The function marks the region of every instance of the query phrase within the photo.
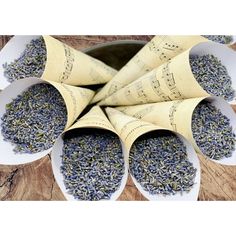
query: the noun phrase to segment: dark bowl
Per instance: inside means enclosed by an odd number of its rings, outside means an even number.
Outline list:
[[[128,40],[119,40],[115,41],[99,44],[89,48],[84,49],[81,51],[101,61],[114,68],[115,69],[119,70],[138,52],[147,42],[148,41]],[[91,89],[95,91],[96,91],[104,86],[105,85],[100,84],[96,85],[82,86]],[[78,118],[82,117],[84,115],[91,109],[94,104],[89,104],[83,111]],[[103,106],[101,108],[104,110]]]
[[[83,49],[82,51],[87,54],[97,59],[98,59],[117,70],[121,69],[147,42],[146,41],[130,40],[118,40],[116,41],[115,41],[99,44],[89,48]]]

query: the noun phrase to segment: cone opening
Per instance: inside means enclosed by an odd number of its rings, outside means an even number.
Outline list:
[[[117,134],[109,130],[91,127],[86,127],[82,128],[76,128],[65,132],[60,138],[55,145],[52,152],[52,162],[54,174],[57,181],[66,198],[69,200],[115,200],[119,197],[125,186],[128,176],[127,166],[125,162],[125,152],[124,147]],[[111,148],[110,144],[114,145],[112,149]],[[106,142],[107,145],[103,146]]]
[[[42,40],[46,51],[46,56],[45,60],[44,69],[41,77],[43,77],[43,75],[45,71],[46,65],[47,65],[48,53],[46,41],[44,36],[42,34],[41,38],[42,36]]]
[[[0,70],[0,74],[3,79],[0,84],[0,89],[4,88],[9,84],[17,80],[30,77],[36,77],[40,78],[43,73],[45,67],[46,61],[46,47],[42,36],[14,36],[5,46],[2,50],[0,54],[0,66],[3,68]]]
[[[218,43],[210,42],[204,42],[200,43],[192,48],[189,53],[189,65],[194,77],[203,89],[211,95],[215,96],[219,96],[231,103],[236,103],[236,71],[234,63],[236,59],[236,55],[234,51],[226,46]]]
[[[191,118],[191,123],[192,135],[196,145],[202,155],[216,162],[223,164],[231,165],[236,164],[236,142],[235,138],[236,132],[236,120],[235,115],[232,109],[229,104],[222,99],[214,97],[210,97],[204,99],[200,102],[196,106],[193,111]]]
[[[48,154],[51,150],[56,138],[61,134],[59,127],[61,127],[60,120],[61,122],[60,116],[53,116],[53,110],[51,113],[46,111],[47,107],[46,106],[50,99],[54,99],[48,97],[51,92],[55,91],[53,86],[46,82],[36,78],[31,78],[30,80],[26,78],[15,82],[2,91],[0,95],[1,99],[0,106],[0,118],[1,116],[0,125],[1,123],[0,145],[4,151],[4,155],[2,155],[0,162],[2,164],[22,164],[31,162],[40,158]],[[50,88],[43,85],[42,91],[47,91],[48,96],[44,96],[36,87],[36,85],[45,84],[50,85]],[[57,94],[57,98],[61,96],[62,104],[66,107],[65,103],[61,95]],[[53,105],[58,107],[61,103],[57,100]],[[63,111],[59,111],[56,109],[55,111],[60,113],[64,117]],[[54,132],[53,130],[53,123],[57,123]],[[52,114],[51,121],[47,120]],[[67,120],[67,115],[65,115],[65,123]],[[44,130],[48,127],[48,133]],[[43,96],[46,99],[44,104]],[[16,147],[17,151],[13,151]],[[36,95],[37,99],[34,99]],[[14,128],[15,125],[18,128]]]
[[[236,43],[236,35],[232,35],[233,40],[231,40],[233,41],[229,44],[232,45]]]
[[[168,130],[153,130],[155,131],[148,132],[140,136],[133,144],[130,150],[129,159],[129,167],[132,179],[139,190],[147,199],[152,200],[195,200],[197,199],[200,183],[200,167],[198,159],[193,148],[183,136]],[[177,179],[182,178],[181,171],[182,166],[185,170],[182,173],[185,173],[185,178],[189,180],[189,186],[182,185]],[[158,153],[162,150],[162,154]],[[169,152],[173,152],[171,156]],[[186,169],[187,165],[189,169]]]
[[[234,36],[232,35],[201,35],[206,38],[207,38],[207,39],[217,43],[229,45],[233,43],[234,39]]]

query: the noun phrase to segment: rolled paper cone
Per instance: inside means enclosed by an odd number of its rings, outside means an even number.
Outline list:
[[[126,147],[129,153],[131,147],[133,143],[139,136],[151,131],[152,131],[157,128],[161,129],[161,127],[157,127],[152,124],[148,122],[141,121],[135,118],[126,115],[115,109],[111,108],[105,108],[106,112],[111,123],[115,129],[126,146]]]
[[[64,182],[64,178],[60,170],[62,163],[62,156],[63,140],[64,134],[68,132],[75,129],[79,131],[79,129],[84,128],[90,128],[92,133],[94,129],[99,129],[108,130],[114,133],[118,136],[118,135],[114,128],[109,121],[99,106],[94,106],[89,112],[82,117],[72,126],[61,135],[56,142],[53,148],[51,156],[53,173],[58,184],[66,199],[69,200],[75,200],[73,196],[67,192]],[[110,200],[116,200],[121,194],[125,187],[128,177],[128,153],[122,140],[120,140],[122,146],[123,154],[125,165],[125,172],[121,181],[121,184],[117,191],[112,194]]]
[[[163,35],[161,36],[156,36],[139,51],[105,86],[96,94],[92,101],[94,103],[104,99],[127,85],[140,77],[150,71],[168,61],[172,58],[195,45],[201,42],[209,41],[207,39],[201,36],[197,35],[193,36]]]
[[[121,112],[113,108],[109,107],[105,109],[109,119],[119,135],[125,144],[127,148],[128,154],[132,146],[136,139],[145,134],[150,132],[157,131],[155,132],[162,131],[170,131],[170,129],[167,129],[135,118],[130,116],[128,116]],[[149,200],[197,200],[200,187],[200,167],[199,160],[194,149],[190,143],[181,135],[175,131],[171,131],[177,136],[178,136],[187,148],[187,152],[188,158],[193,164],[197,171],[195,179],[195,183],[192,189],[187,193],[185,192],[181,194],[163,196],[162,194],[153,195],[143,189],[143,188],[137,181],[133,175],[131,174],[132,179],[134,183],[140,192]]]
[[[65,130],[69,128],[74,122],[82,111],[88,105],[94,94],[92,90],[81,88],[63,84],[58,83],[51,81],[46,81],[41,79],[35,78],[26,78],[14,82],[6,88],[0,93],[0,117],[2,117],[6,110],[6,104],[10,103],[15,98],[20,94],[25,91],[32,86],[36,84],[45,83],[50,84],[56,88],[60,93],[64,99],[67,110],[67,121],[66,125]],[[0,149],[2,150],[2,154],[0,157],[0,164],[12,165],[28,163],[39,159],[51,152],[52,148],[45,150],[41,152],[30,154],[25,153],[23,154],[16,153],[13,151],[13,147],[11,143],[3,140],[3,136],[0,131]],[[0,118],[0,124],[2,122]]]
[[[235,51],[236,49],[236,35],[233,35],[233,40],[228,46],[229,48]]]
[[[233,41],[229,44],[232,45],[236,43],[236,35],[234,35],[232,36],[233,40]]]
[[[222,99],[218,97],[201,97],[199,98],[173,101],[156,103],[142,105],[121,107],[117,107],[116,109],[126,114],[142,120],[148,122],[170,129],[179,133],[183,135],[194,147],[197,152],[206,157],[202,152],[195,141],[192,131],[192,116],[194,111],[198,104],[204,100],[208,101],[214,106],[219,109],[222,113],[230,119],[230,123],[233,127],[233,131],[236,135],[236,117],[234,111],[228,103]],[[218,163],[228,165],[236,165],[236,146],[231,157],[218,160],[212,160]]]
[[[236,35],[231,35],[232,37],[232,42],[228,43],[230,44],[224,44],[230,47],[234,44],[236,43]],[[214,42],[214,41],[207,39],[210,41]],[[204,37],[204,36],[203,35],[203,37]]]
[[[207,96],[213,96],[207,93],[200,85],[195,78],[192,72],[189,60],[189,55],[200,55],[211,54],[217,57],[227,69],[228,73],[232,80],[232,88],[236,91],[236,68],[234,64],[236,60],[236,53],[225,45],[211,42],[203,42],[196,45],[177,56],[168,62],[165,63],[159,67],[146,74],[99,103],[99,105],[115,106],[132,105],[136,105],[140,104],[176,100]],[[229,103],[236,104],[235,96],[234,99]]]
[[[117,71],[104,63],[81,52],[76,50],[69,46],[50,36],[42,36],[44,40],[46,48],[47,54],[47,58],[45,68],[41,79],[72,85],[85,85],[102,84],[107,82],[113,78]],[[14,36],[5,46],[0,53],[0,89],[4,89],[9,83],[6,78],[4,74],[4,70],[2,65],[7,62],[8,64],[19,58],[25,49],[27,44],[33,39],[39,38],[41,36]]]

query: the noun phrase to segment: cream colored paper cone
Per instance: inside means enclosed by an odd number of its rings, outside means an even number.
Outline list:
[[[150,123],[149,122],[141,121],[135,118],[123,114],[119,111],[115,109],[111,108],[105,108],[106,112],[108,115],[109,119],[122,140],[125,144],[127,148],[128,152],[129,151],[134,141],[140,136],[148,132],[152,131],[156,129],[161,129],[161,127],[157,127]]]
[[[236,35],[231,36],[233,37],[233,41],[231,42],[229,46],[231,46],[236,43]]]
[[[159,126],[151,124],[151,123],[140,120],[130,116],[128,116],[121,112],[115,109],[111,108],[106,108],[106,112],[108,115],[109,119],[123,141],[126,145],[128,151],[129,153],[133,144],[137,138],[149,132],[155,131],[159,131],[163,130],[170,131],[170,129],[163,128]],[[198,158],[191,144],[181,135],[176,132],[171,131],[180,138],[186,147],[189,160],[193,163],[194,167],[197,168],[197,172],[195,180],[196,183],[189,193],[178,194],[171,196],[163,196],[159,194],[157,195],[152,195],[145,191],[142,187],[131,174],[133,181],[138,189],[147,199],[152,200],[197,200],[200,186],[200,166]]]
[[[61,94],[64,99],[67,109],[67,116],[68,114],[66,128],[67,130],[74,122],[78,117],[80,114],[89,103],[93,97],[95,93],[95,92],[89,89],[82,88],[64,84],[62,84],[55,82],[51,81],[47,81],[49,83],[53,85]],[[45,82],[44,79],[40,81]]]
[[[122,107],[116,108],[126,114],[142,120],[148,122],[170,129],[177,132],[181,134],[189,140],[192,144],[197,152],[204,156],[200,149],[197,145],[193,137],[192,130],[192,114],[196,107],[201,101],[206,100],[212,103],[216,107],[221,110],[222,113],[228,117],[233,128],[233,131],[236,135],[236,117],[234,112],[230,105],[222,99],[217,97],[203,97],[191,99],[181,100],[166,102],[157,103],[142,105]],[[212,160],[218,163],[228,165],[236,165],[236,149],[230,158],[225,158],[221,160]]]
[[[44,73],[43,72],[42,78],[46,80],[52,80],[57,82],[64,83],[72,85],[83,85],[102,84],[110,81],[117,71],[112,68],[108,66],[104,63],[81,52],[74,49],[50,36],[43,36],[46,45],[47,53],[47,60]]]
[[[70,127],[67,131],[78,128],[84,128],[89,127],[103,129],[108,130],[118,135],[116,131],[106,116],[102,110],[99,106],[93,106],[90,111],[82,117],[74,124]]]
[[[111,80],[117,72],[117,71],[100,61],[72,48],[65,44],[50,36],[42,36],[45,42],[47,53],[47,58],[44,72],[43,73],[42,78],[46,80],[54,81],[60,83],[65,83],[71,85],[83,85],[102,84],[107,82]],[[1,51],[0,54],[0,89],[3,89],[10,84],[4,74],[4,70],[2,66],[5,62],[10,63],[19,58],[22,53],[25,49],[27,44],[33,39],[37,39],[41,36],[15,36],[9,40],[9,41]]]
[[[86,114],[82,117],[72,126],[61,135],[56,142],[53,148],[51,156],[52,162],[52,167],[55,178],[59,186],[67,200],[75,200],[73,196],[67,193],[67,191],[65,187],[62,173],[60,172],[60,168],[62,163],[61,154],[62,156],[63,141],[63,137],[65,133],[69,131],[74,129],[78,129],[78,134],[80,128],[90,128],[92,133],[94,128],[95,129],[101,129],[108,130],[118,135],[114,128],[109,121],[99,106],[95,106]],[[125,187],[127,181],[128,175],[128,153],[122,141],[121,142],[123,151],[123,155],[125,163],[125,172],[120,185],[116,192],[113,193],[110,200],[116,200],[121,194]]]
[[[113,79],[104,86],[95,96],[91,102],[97,102],[104,99],[112,94],[140,77],[146,73],[161,65],[177,55],[197,44],[201,42],[209,41],[207,39],[201,36],[173,36],[164,35],[160,36],[156,36],[139,51],[119,72],[115,75]]]
[[[82,111],[88,104],[92,98],[94,94],[92,90],[81,88],[71,86],[50,81],[46,81],[36,78],[27,78],[20,80],[16,81],[3,90],[0,94],[0,117],[2,117],[6,110],[6,104],[10,103],[15,98],[24,91],[30,87],[36,84],[43,83],[47,83],[53,85],[61,94],[65,102],[67,109],[67,123],[65,129],[69,128],[77,118]],[[2,155],[0,155],[0,164],[13,165],[28,163],[39,159],[43,157],[49,153],[52,148],[38,153],[30,154],[25,153],[25,154],[14,153],[13,148],[15,147],[9,142],[4,141],[0,131],[0,150],[2,150]],[[0,121],[1,124],[1,118]]]
[[[231,47],[234,43],[235,45],[236,39],[236,35],[232,35],[232,42],[228,44],[223,44],[228,46]],[[210,41],[212,40],[207,39]],[[214,42],[213,40],[212,42]]]
[[[170,61],[157,68],[141,77],[132,83],[123,88],[99,103],[99,105],[117,106],[124,105],[134,105],[148,103],[183,99],[207,96],[210,96],[198,83],[192,73],[189,61],[189,55],[197,55],[212,54],[218,57],[226,67],[232,79],[232,86],[235,91],[236,89],[236,68],[234,64],[236,60],[236,53],[227,47],[227,46],[216,43],[209,42],[199,43],[199,44],[175,57]],[[236,103],[235,97],[231,102],[232,104]]]

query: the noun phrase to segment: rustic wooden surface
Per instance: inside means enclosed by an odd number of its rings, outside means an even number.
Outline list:
[[[14,166],[8,166],[0,165],[0,200],[65,200],[65,199],[54,179],[51,164],[50,157],[49,155],[35,162],[29,164]],[[199,157],[201,166],[201,187],[200,189],[199,200],[236,200],[236,166],[230,166],[220,165],[213,162],[202,157]],[[131,39],[150,40],[152,36],[55,36],[55,37],[77,49],[85,48],[99,43],[121,39]],[[134,185],[130,177],[123,192],[119,199],[120,200],[146,200],[137,189]],[[0,48],[6,44],[10,37],[11,36],[0,36]]]

